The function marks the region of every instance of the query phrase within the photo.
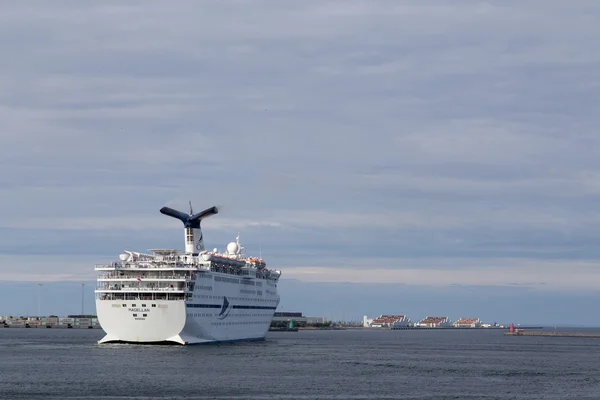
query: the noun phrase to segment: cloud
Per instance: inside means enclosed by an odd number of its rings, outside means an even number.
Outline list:
[[[38,228],[57,231],[68,230],[103,231],[110,230],[119,230],[130,231],[154,229],[165,229],[182,228],[181,223],[176,223],[171,220],[167,220],[163,218],[152,219],[146,216],[136,215],[116,218],[107,217],[75,218],[42,218],[19,220],[12,224],[3,225],[4,228],[18,229],[24,226],[34,225]],[[222,218],[218,220],[203,223],[213,229],[223,230],[240,229],[258,227],[269,227],[276,228],[281,227],[281,224],[276,222],[255,220],[235,220],[228,218]]]
[[[384,260],[378,263],[358,265],[358,263],[343,263],[346,267],[342,270],[328,266],[296,266],[283,269],[286,278],[297,279],[303,282],[323,282],[334,283],[338,282],[358,284],[394,284],[436,288],[452,286],[512,287],[521,286],[538,291],[574,291],[579,290],[596,291],[600,284],[600,274],[595,261],[552,260],[534,262],[527,259],[487,259],[476,262],[470,259],[446,260],[442,259],[412,260],[401,259],[395,260]]]
[[[103,258],[99,257],[98,260],[92,260],[85,256],[61,255],[60,257],[45,255],[0,255],[0,280],[4,281],[25,282],[36,282],[40,283],[49,282],[63,282],[70,281],[85,282],[91,280],[95,277],[94,265],[104,262],[110,262],[110,258]]]
[[[7,258],[46,254],[52,261],[52,273],[36,259],[27,259],[28,267],[17,272],[7,267],[0,270],[0,279],[80,279],[74,265],[60,260],[83,254],[104,259],[130,247],[181,247],[181,226],[157,212],[164,205],[186,210],[190,199],[196,209],[217,204],[222,212],[203,223],[208,240],[222,247],[238,230],[252,252],[264,251],[270,262],[291,276],[310,281],[360,281],[361,275],[347,265],[359,265],[378,273],[369,278],[416,285],[541,283],[555,289],[589,287],[597,282],[595,275],[579,262],[593,263],[600,255],[594,239],[599,233],[600,141],[596,111],[600,56],[593,51],[599,32],[595,22],[600,10],[596,2],[582,1],[577,9],[557,0],[538,5],[515,2],[452,2],[322,1],[283,5],[276,1],[201,4],[183,0],[171,5],[160,1],[89,4],[57,1],[50,5],[17,3],[4,7],[0,19],[0,249]],[[480,266],[469,276],[464,264]],[[532,267],[537,264],[552,266],[548,271]],[[564,276],[576,264],[578,273]]]

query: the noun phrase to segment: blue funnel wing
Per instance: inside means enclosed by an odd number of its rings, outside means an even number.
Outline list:
[[[218,213],[218,210],[216,206],[213,206],[198,213],[193,215],[194,216],[189,217],[190,222],[196,221],[196,220],[200,221],[205,218]]]
[[[160,209],[161,213],[172,217],[178,219],[183,223],[185,227],[191,227],[189,228],[199,229],[201,220],[205,218],[218,213],[218,210],[216,206],[213,206],[191,216],[187,214],[173,209],[168,207],[164,207]]]
[[[180,220],[185,224],[187,224],[186,223],[190,217],[189,215],[179,211],[173,209],[168,207],[164,207],[160,209],[160,212],[165,215],[167,215]]]

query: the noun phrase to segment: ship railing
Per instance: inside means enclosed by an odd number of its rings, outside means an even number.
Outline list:
[[[100,274],[96,277],[99,279],[136,279],[141,278],[143,282],[143,280],[157,280],[161,279],[170,280],[183,280],[181,279],[189,280],[189,277],[185,275],[156,276],[141,276],[138,274],[126,274],[122,275],[118,274]]]
[[[157,287],[153,288],[149,287],[126,287],[96,286],[96,290],[103,291],[131,291],[135,292],[140,291],[157,292],[155,291],[162,292],[181,292],[185,291],[185,288],[169,288]]]
[[[185,294],[181,293],[167,292],[146,292],[142,293],[126,292],[100,292],[96,294],[98,300],[147,300],[176,301],[180,301],[185,300]]]
[[[192,264],[170,263],[161,262],[143,263],[119,263],[115,262],[110,264],[95,264],[95,269],[104,269],[108,268],[121,269],[138,269],[142,270],[153,269],[170,268],[184,269],[195,270],[200,266],[196,264]]]

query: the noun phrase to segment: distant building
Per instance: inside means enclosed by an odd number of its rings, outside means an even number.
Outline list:
[[[307,323],[307,317],[303,316],[302,312],[275,312],[273,318],[272,317],[272,322],[285,322],[294,321],[294,323]]]
[[[381,315],[373,320],[370,325],[372,327],[390,327],[388,328],[395,327],[407,327],[411,325],[411,321],[406,316],[402,315]]]
[[[302,312],[275,312],[274,315],[274,317],[303,317],[303,316]]]
[[[481,321],[477,318],[460,318],[460,319],[456,321],[453,325],[458,328],[477,328],[481,326]]]
[[[429,317],[429,316],[419,322],[418,324],[420,327],[433,328],[437,328],[450,327],[453,325],[452,324],[448,317]]]
[[[369,319],[366,315],[364,315],[363,320],[363,327],[371,327],[371,323],[373,322],[373,319]]]

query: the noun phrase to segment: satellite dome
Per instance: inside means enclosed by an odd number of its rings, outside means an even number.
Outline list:
[[[230,254],[238,254],[239,251],[239,247],[237,243],[235,242],[230,242],[227,246],[227,252]]]
[[[127,254],[121,254],[120,253],[119,258],[122,261],[126,261],[129,257],[129,255]]]

